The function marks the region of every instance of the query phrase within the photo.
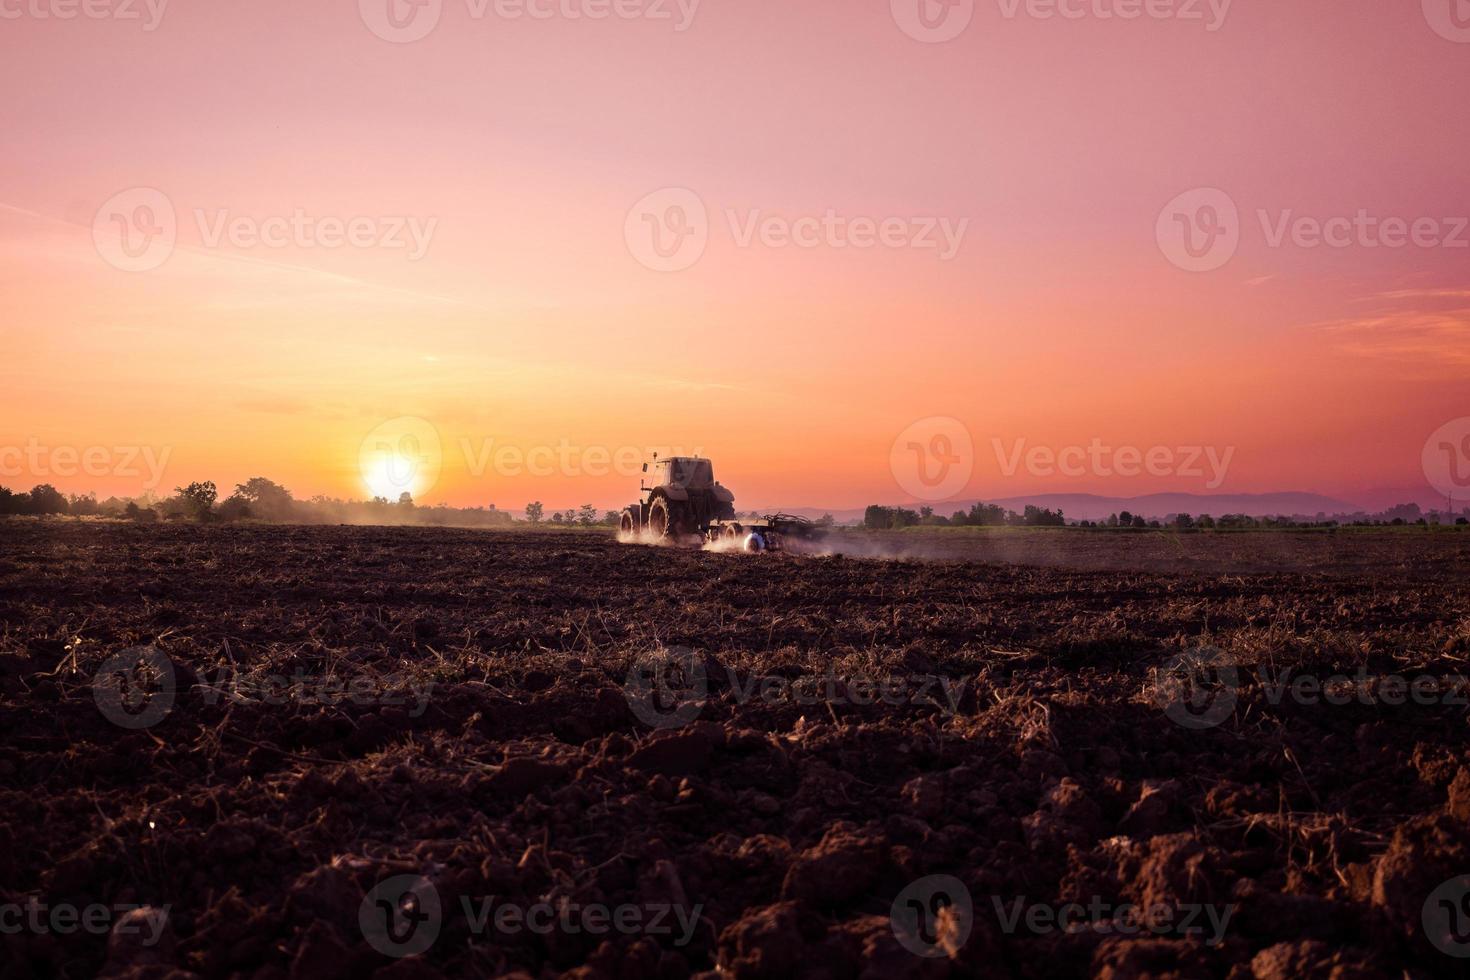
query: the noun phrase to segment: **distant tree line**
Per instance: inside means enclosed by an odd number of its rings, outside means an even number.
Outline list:
[[[1021,514],[996,505],[976,502],[968,511],[956,511],[948,518],[935,514],[932,507],[923,506],[916,511],[900,507],[870,506],[865,509],[863,524],[866,529],[881,530],[899,529],[914,526],[1064,526],[1066,522],[1060,509],[1054,511],[1027,504]]]
[[[0,515],[58,515],[110,517],[148,523],[164,521],[227,522],[249,520],[314,524],[362,523],[409,524],[436,526],[502,526],[514,523],[513,515],[494,506],[462,508],[439,505],[425,507],[416,505],[409,493],[402,493],[396,502],[378,496],[367,501],[334,499],[321,495],[298,501],[286,487],[264,477],[256,477],[236,486],[230,496],[220,501],[217,485],[211,481],[197,481],[175,489],[173,495],[161,498],[150,492],[135,498],[110,497],[99,502],[95,494],[65,496],[47,483],[19,493],[0,486]]]
[[[554,512],[549,520],[551,524],[564,527],[569,526],[609,526],[616,527],[620,520],[620,512],[612,510],[608,510],[599,515],[597,508],[591,504],[584,504],[580,508]],[[527,523],[540,524],[544,518],[544,505],[539,501],[526,504],[525,512]]]
[[[929,505],[914,509],[873,505],[866,508],[862,527],[873,530],[889,530],[920,526],[999,526],[1109,528],[1124,529],[1227,530],[1277,528],[1323,528],[1345,526],[1393,526],[1449,524],[1464,526],[1470,523],[1470,507],[1460,515],[1438,512],[1423,513],[1417,504],[1404,504],[1374,515],[1362,513],[1332,517],[1322,514],[1314,516],[1260,517],[1238,514],[1192,516],[1186,513],[1170,515],[1163,519],[1150,519],[1125,510],[1101,520],[1066,521],[1061,510],[1050,510],[1027,504],[1020,514],[997,505],[977,502],[967,511],[955,511],[949,518],[936,514]]]

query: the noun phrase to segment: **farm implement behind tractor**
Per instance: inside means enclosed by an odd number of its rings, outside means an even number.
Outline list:
[[[640,486],[644,496],[640,502],[629,505],[621,514],[620,529],[624,536],[656,541],[690,542],[696,539],[713,544],[729,544],[750,552],[786,550],[793,542],[818,538],[822,532],[813,522],[795,515],[779,514],[742,518],[736,516],[733,493],[715,480],[711,460],[698,457],[668,457],[660,460],[655,453],[653,463],[643,464],[645,474],[652,468],[654,484]]]

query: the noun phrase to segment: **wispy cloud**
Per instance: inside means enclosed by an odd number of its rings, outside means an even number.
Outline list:
[[[1377,310],[1364,315],[1314,325],[1336,338],[1336,347],[1344,353],[1354,356],[1411,363],[1419,367],[1452,366],[1458,368],[1470,365],[1470,308],[1428,309],[1417,302],[1402,307]],[[1401,301],[1434,298],[1470,298],[1470,291],[1434,290],[1430,291],[1402,291],[1377,297]]]
[[[1380,299],[1394,301],[1412,299],[1470,299],[1470,289],[1440,288],[1436,289],[1420,289],[1398,290],[1378,294],[1373,297],[1364,297],[1365,301]]]

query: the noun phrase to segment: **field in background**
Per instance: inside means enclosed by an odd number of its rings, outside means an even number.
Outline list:
[[[10,839],[0,854],[0,901],[169,907],[166,939],[154,947],[93,935],[0,934],[4,958],[22,976],[183,969],[202,975],[359,976],[387,966],[412,976],[591,967],[582,977],[679,976],[723,965],[735,978],[786,976],[801,967],[829,977],[1169,973],[1218,977],[1369,976],[1405,963],[1447,977],[1457,965],[1425,933],[1422,914],[1438,886],[1470,870],[1470,774],[1461,676],[1470,657],[1470,534],[1102,534],[1063,532],[837,535],[836,546],[920,546],[922,563],[791,555],[728,555],[618,544],[609,534],[408,528],[133,525],[11,521],[0,532],[0,793]],[[690,928],[484,932],[471,914],[480,895],[504,904],[680,910]],[[432,944],[414,959],[395,959],[367,936],[361,916],[381,882],[406,875],[428,882],[439,902]],[[1010,916],[1016,899],[1027,905],[1197,909],[1226,919],[1216,936],[1203,916],[1154,934],[1091,926],[1071,933]],[[1272,690],[1277,679],[1336,675],[1432,679],[1437,694],[1421,703],[1329,703]],[[120,650],[155,649],[174,676],[110,702],[93,679]],[[914,938],[894,926],[905,895],[922,894],[940,875],[962,883],[969,914],[936,916]],[[1172,680],[1202,646],[1215,652],[1203,702],[1181,700]],[[357,684],[365,697],[331,701],[330,678]]]

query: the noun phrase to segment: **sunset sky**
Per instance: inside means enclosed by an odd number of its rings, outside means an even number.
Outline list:
[[[207,478],[225,487],[265,474],[297,493],[360,498],[376,491],[368,449],[424,421],[440,445],[432,477],[416,476],[420,502],[619,506],[636,495],[637,476],[598,461],[661,447],[703,451],[743,506],[849,506],[915,499],[889,465],[896,438],[923,419],[956,419],[973,438],[972,474],[952,497],[1004,497],[1049,490],[1103,493],[1315,491],[1355,501],[1374,489],[1425,487],[1421,454],[1431,433],[1470,411],[1470,9],[1451,0],[1154,3],[1176,16],[1114,17],[1130,0],[1073,0],[1074,18],[1036,16],[1055,5],[991,0],[949,7],[920,0],[791,3],[766,0],[530,0],[520,3],[468,0],[203,3],[92,0],[101,15],[60,19],[67,0],[0,1],[0,422],[0,485],[137,494],[151,481],[142,459],[163,460],[158,491]],[[993,440],[1006,446],[1210,447],[1233,455],[1219,487],[1193,475],[1006,472]],[[1204,244],[1217,214],[1225,248],[1203,258],[1167,239],[1180,220],[1197,221]],[[573,456],[536,475],[495,460],[505,446]],[[1336,244],[1316,243],[1299,218],[1354,220]],[[970,21],[942,43],[924,31],[964,14]],[[659,252],[660,242],[704,242],[702,254]],[[1418,232],[1391,248],[1389,218]],[[95,473],[66,463],[92,450]],[[1239,216],[1200,208],[1225,199]]]

